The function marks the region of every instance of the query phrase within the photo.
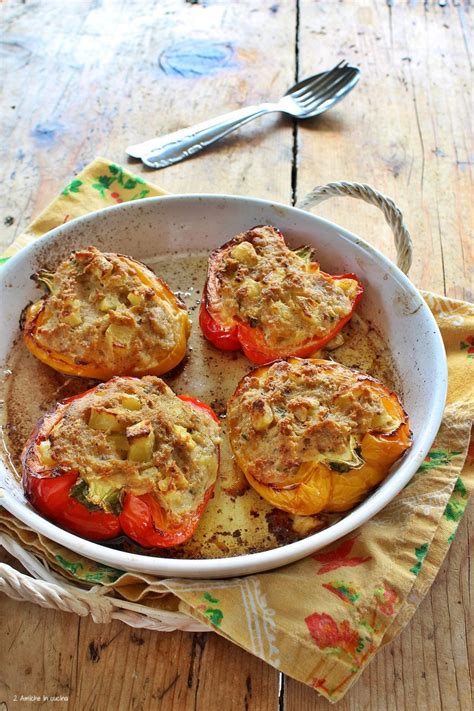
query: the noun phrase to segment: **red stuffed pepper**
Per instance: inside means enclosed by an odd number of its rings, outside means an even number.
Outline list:
[[[82,394],[68,399],[59,404],[39,422],[22,453],[23,481],[26,494],[33,506],[52,521],[90,540],[107,540],[125,533],[143,547],[168,547],[183,543],[191,537],[214,490],[219,464],[219,421],[210,407],[189,396],[176,396],[162,380],[152,375],[143,378],[117,377]]]
[[[321,271],[318,264],[311,260],[311,251],[308,247],[293,251],[287,246],[281,233],[272,226],[261,226],[239,235],[211,254],[208,273],[200,310],[200,325],[205,337],[218,348],[224,350],[242,350],[252,363],[261,364],[289,356],[306,357],[319,350],[335,336],[350,319],[363,293],[363,286],[355,274],[332,276]]]

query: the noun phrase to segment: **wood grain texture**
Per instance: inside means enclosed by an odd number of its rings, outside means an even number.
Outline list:
[[[328,64],[345,58],[361,67],[362,75],[357,89],[331,111],[301,125],[298,131],[298,168],[296,191],[299,198],[317,184],[343,179],[369,183],[393,198],[403,211],[414,241],[415,251],[411,277],[417,286],[458,298],[473,298],[472,217],[472,142],[470,115],[469,49],[467,32],[468,10],[460,3],[396,2],[387,4],[378,0],[360,0],[352,2],[301,0],[299,16],[299,72],[302,77],[313,71],[315,45],[318,58]],[[376,211],[349,199],[330,200],[318,209],[318,213],[354,231],[393,258],[395,254],[390,232]]]
[[[402,207],[415,242],[414,282],[419,286],[464,299],[472,295],[471,178],[472,145],[469,130],[469,8],[465,2],[293,0],[210,0],[206,2],[115,0],[28,1],[9,0],[1,6],[4,31],[0,44],[4,89],[1,126],[8,139],[0,148],[2,163],[0,249],[7,245],[60,190],[73,173],[99,154],[125,163],[124,146],[234,108],[280,95],[295,78],[326,67],[344,57],[363,67],[361,85],[329,114],[302,125],[294,133],[291,120],[272,116],[249,125],[201,156],[153,174],[132,160],[130,167],[171,191],[224,192],[270,197],[286,202],[301,197],[314,185],[337,179],[365,181],[392,196]],[[301,711],[331,707],[312,690],[286,677],[282,686],[277,671],[216,635],[164,634],[132,629],[118,622],[105,626],[69,615],[1,598],[0,709],[18,708],[14,695],[67,696],[70,700],[49,705],[58,709],[131,709],[221,711],[225,709]],[[469,660],[473,655],[469,593],[474,513],[471,504],[433,588],[404,632],[380,653],[337,708],[373,711],[463,711],[469,707]],[[377,211],[348,199],[327,202],[317,210],[361,235],[393,257],[391,236]],[[198,59],[188,62],[189,42],[199,42]],[[21,709],[38,708],[38,702],[22,701]]]
[[[119,622],[98,626],[89,619],[79,619],[71,614],[42,609],[30,604],[21,605],[3,596],[1,600],[2,628],[2,660],[0,686],[0,705],[3,701],[9,708],[38,708],[38,702],[27,700],[30,696],[67,697],[47,707],[75,709],[82,711],[137,710],[147,709],[188,711],[198,709],[214,711],[247,709],[251,711],[272,711],[278,707],[278,673],[269,666],[214,634],[158,633],[147,630],[135,630]]]
[[[173,0],[142,3],[137,0],[106,0],[102,2],[45,0],[35,3],[10,0],[3,11],[4,38],[0,45],[4,77],[4,108],[1,119],[2,135],[9,136],[0,149],[0,157],[4,167],[0,198],[2,206],[0,248],[6,246],[82,167],[99,155],[127,164],[125,146],[196,123],[216,114],[282,95],[295,76],[295,6],[291,0],[280,2],[275,13],[271,1],[236,0],[202,5]],[[291,120],[272,115],[257,121],[219,143],[203,161],[202,156],[158,172],[151,171],[137,161],[129,160],[131,168],[173,192],[227,192],[268,197],[286,202],[290,199],[292,148]],[[168,74],[160,67],[168,55],[174,58],[175,71]]]

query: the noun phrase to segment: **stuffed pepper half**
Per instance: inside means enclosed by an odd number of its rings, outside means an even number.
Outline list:
[[[67,374],[104,380],[116,375],[160,375],[174,368],[184,357],[190,332],[190,321],[186,310],[166,284],[144,265],[128,256],[100,252],[94,246],[74,253],[53,272],[40,271],[33,277],[47,292],[43,297],[26,308],[22,318],[22,329],[26,345],[33,355],[56,370]]]
[[[391,467],[412,444],[407,417],[396,394],[369,376],[329,361],[290,358],[256,369],[242,379],[228,405],[228,419],[231,445],[238,464],[253,488],[275,507],[295,514],[312,515],[321,511],[338,512],[350,509],[386,477]]]
[[[200,308],[200,324],[205,337],[218,348],[225,350],[242,350],[252,363],[261,364],[289,356],[306,357],[319,350],[334,337],[351,317],[363,293],[362,284],[354,274],[331,276],[320,270],[318,263],[311,261],[311,249],[305,248],[293,251],[287,246],[281,233],[272,226],[261,226],[239,235],[211,254],[207,279]]]
[[[32,505],[52,521],[88,539],[103,540],[114,538],[124,533],[144,547],[168,547],[183,543],[191,537],[214,490],[219,464],[219,426],[217,417],[208,406],[189,396],[176,396],[161,379],[151,376],[141,378],[117,377],[82,394],[60,403],[38,423],[22,453],[24,489]]]

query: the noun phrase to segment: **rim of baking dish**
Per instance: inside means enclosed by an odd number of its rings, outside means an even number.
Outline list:
[[[427,408],[425,426],[412,447],[405,455],[396,474],[383,483],[366,499],[335,524],[298,541],[264,551],[225,558],[182,559],[164,558],[121,551],[82,538],[57,526],[41,516],[27,503],[20,501],[0,486],[0,503],[11,513],[34,530],[76,553],[121,570],[170,577],[203,579],[233,577],[271,570],[299,560],[346,535],[370,519],[388,504],[412,478],[427,454],[438,431],[445,405],[447,389],[447,366],[445,350],[441,335],[433,315],[416,288],[397,266],[377,249],[358,236],[337,224],[301,209],[273,201],[244,196],[208,193],[189,193],[185,194],[157,196],[111,206],[79,217],[52,230],[23,248],[1,268],[1,277],[11,278],[15,273],[17,264],[30,252],[35,252],[50,240],[82,223],[86,225],[105,213],[133,210],[145,203],[199,201],[231,201],[272,208],[314,220],[315,226],[320,225],[337,233],[353,244],[365,249],[385,267],[390,279],[421,304],[421,310],[430,327],[432,337],[430,361],[436,363],[437,371],[433,373],[433,399]],[[11,470],[2,459],[0,465],[12,476]]]

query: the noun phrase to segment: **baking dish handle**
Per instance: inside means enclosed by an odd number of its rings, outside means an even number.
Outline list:
[[[391,199],[366,184],[342,181],[328,183],[314,188],[300,201],[295,206],[301,209],[309,210],[316,205],[333,196],[348,196],[360,199],[381,209],[393,233],[397,254],[397,266],[407,275],[412,264],[413,246],[412,240],[403,220],[402,212]]]

